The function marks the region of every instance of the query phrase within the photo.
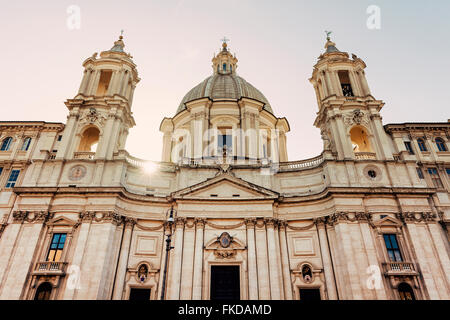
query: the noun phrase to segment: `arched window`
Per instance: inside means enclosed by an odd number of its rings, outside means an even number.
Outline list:
[[[44,282],[37,288],[34,300],[50,300],[50,297],[52,289],[52,285],[48,282]]]
[[[419,138],[418,140],[417,138],[417,142],[420,150],[423,151],[427,151],[426,144],[425,146],[425,141],[423,139]]]
[[[226,71],[226,63],[223,63],[223,71]]]
[[[398,290],[400,297],[401,300],[416,300],[415,297],[413,290],[410,285],[404,282],[403,282],[399,284],[398,289]]]
[[[21,148],[22,151],[26,151],[28,150],[31,143],[31,139],[30,137],[26,137],[24,140],[23,144]]]
[[[447,150],[444,140],[441,138],[437,138],[436,137],[435,142],[439,151],[443,152],[447,151]]]
[[[350,131],[350,138],[352,143],[352,147],[354,152],[372,152],[372,150],[369,142],[368,135],[365,128],[360,126],[354,126]]]
[[[8,151],[10,148],[12,141],[12,137],[6,137],[3,141],[0,148],[0,151]]]
[[[99,140],[100,131],[95,127],[90,127],[83,132],[79,146],[78,151],[93,152],[97,151],[96,150],[97,144]]]

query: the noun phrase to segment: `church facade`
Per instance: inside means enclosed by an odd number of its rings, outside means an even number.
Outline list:
[[[323,153],[311,159],[288,162],[286,137],[290,129],[287,118],[277,117],[266,96],[237,74],[237,57],[230,53],[226,41],[212,61],[212,74],[186,94],[173,117],[162,119],[160,130],[163,134],[162,162],[153,162],[135,158],[124,149],[128,133],[135,124],[132,112],[133,93],[139,81],[137,69],[120,36],[110,50],[95,54],[84,61],[84,74],[76,97],[65,101],[69,114],[65,123],[0,121],[0,299],[111,299],[116,300],[139,299],[226,299],[259,300],[444,299],[450,299],[449,223],[450,219],[450,122],[383,124],[380,112],[385,103],[371,94],[364,70],[366,66],[362,58],[339,51],[329,38],[309,78],[317,97],[318,111],[314,125],[321,130]]]

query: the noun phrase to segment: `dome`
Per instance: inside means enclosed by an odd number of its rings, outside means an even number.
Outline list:
[[[182,100],[177,110],[176,114],[186,109],[185,103],[198,99],[205,98],[207,97],[213,100],[221,99],[235,99],[237,100],[243,97],[253,99],[258,101],[264,103],[263,108],[271,113],[273,113],[271,106],[265,96],[256,88],[241,77],[231,73],[229,74],[224,74],[218,73],[207,78],[188,92]]]

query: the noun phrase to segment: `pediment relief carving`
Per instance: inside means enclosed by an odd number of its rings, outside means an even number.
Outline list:
[[[213,178],[209,179],[197,184],[180,190],[173,193],[172,198],[176,199],[223,200],[245,200],[268,199],[276,199],[280,196],[278,193],[260,186],[251,183],[239,178],[237,178],[227,173],[223,173]]]

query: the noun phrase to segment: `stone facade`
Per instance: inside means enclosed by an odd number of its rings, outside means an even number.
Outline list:
[[[304,299],[305,289],[315,289],[321,299],[450,299],[449,225],[450,217],[450,123],[411,123],[383,125],[380,113],[384,103],[372,96],[364,73],[365,63],[359,58],[338,50],[329,38],[310,79],[316,92],[319,110],[315,124],[321,130],[324,147],[321,155],[308,160],[288,161],[286,140],[289,124],[285,118],[277,118],[267,100],[257,89],[236,75],[237,58],[229,53],[226,43],[213,59],[214,74],[188,93],[173,117],[162,120],[163,146],[161,162],[144,161],[131,156],[124,150],[128,130],[135,125],[131,110],[133,93],[139,78],[131,56],[123,51],[124,44],[121,37],[112,49],[92,56],[83,63],[85,71],[78,94],[66,102],[69,113],[66,123],[26,122],[0,122],[0,299],[129,299],[140,289],[151,299],[212,299],[212,277],[216,266],[238,266],[238,296],[242,299]],[[387,238],[394,239],[398,245],[389,247]]]

